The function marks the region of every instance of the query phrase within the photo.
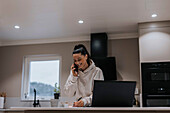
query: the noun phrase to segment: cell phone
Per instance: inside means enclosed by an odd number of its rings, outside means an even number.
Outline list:
[[[78,67],[74,62],[74,66],[75,70],[73,71],[78,72]]]

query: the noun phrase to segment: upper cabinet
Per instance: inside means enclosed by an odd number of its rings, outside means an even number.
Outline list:
[[[139,48],[140,58],[140,62],[155,62],[170,61],[170,21],[163,21],[161,22],[155,22],[139,23]]]

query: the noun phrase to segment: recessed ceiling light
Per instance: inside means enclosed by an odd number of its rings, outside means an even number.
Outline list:
[[[14,27],[14,28],[19,29],[21,27],[17,25],[15,26]]]
[[[78,23],[82,24],[83,22],[83,20],[79,20]]]
[[[153,19],[154,18],[157,17],[157,14],[152,14]]]

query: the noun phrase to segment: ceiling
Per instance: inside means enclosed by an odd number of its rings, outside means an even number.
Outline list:
[[[121,33],[130,33],[134,32],[137,33],[137,28],[138,23],[143,22],[155,21],[170,20],[170,13],[168,13],[170,10],[170,0],[0,0],[0,42],[7,41],[25,40],[40,39],[54,39],[61,38],[66,39],[70,37],[75,37],[89,35],[90,33],[105,32],[112,34]],[[152,19],[151,14],[156,13],[158,16]],[[84,21],[84,23],[79,25],[78,21],[80,19]],[[15,29],[14,26],[19,25],[21,29]]]

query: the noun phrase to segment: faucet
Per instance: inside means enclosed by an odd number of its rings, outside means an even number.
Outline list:
[[[39,100],[36,100],[36,89],[34,89],[34,101],[33,106],[36,107],[38,106],[41,107]]]

